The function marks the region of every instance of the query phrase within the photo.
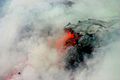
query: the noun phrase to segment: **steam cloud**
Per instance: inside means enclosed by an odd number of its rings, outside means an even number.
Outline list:
[[[51,47],[48,46],[48,40],[53,40],[59,37],[63,33],[62,30],[65,25],[69,22],[75,23],[79,20],[84,20],[90,18],[98,19],[106,21],[115,20],[117,22],[120,16],[120,1],[116,0],[61,0],[25,0],[0,0],[0,38],[1,36],[0,43],[0,80],[70,80],[70,73],[65,71],[62,67],[62,55],[57,53],[55,49]],[[119,46],[120,48],[119,33],[119,26],[120,26],[119,22],[112,26],[113,31],[110,32],[108,37],[104,40],[110,44],[106,46],[104,46],[99,50],[97,50],[96,54],[97,52],[96,58],[90,61],[90,68],[91,69],[87,70],[86,69],[81,71],[79,70],[74,74],[75,80],[120,80],[119,73],[120,75],[120,68],[119,70],[120,64],[119,59],[120,55],[120,51]],[[60,59],[61,63],[58,63]],[[100,62],[96,61],[100,59]],[[89,65],[89,60],[88,63]]]

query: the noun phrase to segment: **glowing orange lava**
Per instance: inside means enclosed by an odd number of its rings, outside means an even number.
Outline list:
[[[65,35],[64,35],[57,40],[55,46],[56,44],[57,51],[64,52],[65,49],[70,46],[75,46],[76,45],[78,40],[80,37],[80,35],[76,33],[74,33],[71,29],[67,29],[66,31],[65,29]]]

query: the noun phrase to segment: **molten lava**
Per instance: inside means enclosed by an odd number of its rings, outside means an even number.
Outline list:
[[[74,32],[71,28],[63,30],[65,31],[65,35],[64,35],[57,40],[56,43],[56,47],[58,51],[63,52],[64,52],[65,49],[70,46],[74,46],[77,45],[78,41],[81,36],[82,35],[78,35],[80,34]]]

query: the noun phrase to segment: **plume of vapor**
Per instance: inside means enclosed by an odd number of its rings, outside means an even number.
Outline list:
[[[104,20],[106,21],[119,17],[120,10],[119,9],[120,1],[116,0],[99,0],[101,1],[95,0],[90,0],[92,1],[84,0],[31,0],[27,1],[23,0],[5,0],[5,2],[1,3],[0,4],[4,4],[0,7],[1,14],[0,12],[0,37],[1,35],[0,44],[0,80],[33,80],[70,80],[70,74],[69,72],[65,72],[62,66],[62,56],[58,54],[54,48],[48,46],[48,41],[49,39],[53,40],[57,38],[63,34],[62,30],[66,23],[71,22],[75,22],[79,20],[79,19],[83,19],[92,18]],[[76,80],[118,80],[120,79],[118,74],[120,73],[119,68],[120,64],[119,59],[118,61],[120,55],[119,44],[120,44],[118,36],[120,35],[115,32],[119,32],[119,24],[117,23],[118,24],[112,26],[115,30],[110,33],[108,38],[107,36],[105,39],[106,43],[108,40],[111,44],[102,48],[100,52],[98,49],[98,54],[102,51],[104,58],[97,54],[96,58],[102,59],[99,63],[95,63],[96,65],[92,68],[89,70],[82,70],[84,71],[77,70],[79,71],[74,74]],[[97,59],[92,59],[93,63],[96,62]],[[6,78],[6,77],[10,75],[10,79]],[[11,76],[12,75],[10,74],[14,72],[15,69],[15,73]],[[60,64],[59,60],[61,60]],[[17,73],[21,73],[20,75]],[[114,39],[116,40],[111,40]]]

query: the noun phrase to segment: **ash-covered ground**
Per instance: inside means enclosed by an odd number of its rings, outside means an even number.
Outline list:
[[[120,31],[120,18],[119,20],[120,14],[120,1],[118,0],[62,0],[25,0],[0,0],[0,56],[0,80],[120,80],[119,73],[120,75],[120,68],[119,70],[120,64],[119,60],[120,54],[120,37],[119,39]],[[65,26],[70,22],[72,23],[72,27],[79,23],[77,21],[82,21],[81,25],[74,31],[81,32],[86,32],[87,28],[84,26],[92,26],[88,19],[94,19],[94,23],[97,20],[104,21],[99,24],[103,24],[105,28],[99,27],[99,33],[96,33],[99,37],[100,46],[95,47],[94,51],[92,52],[93,56],[92,58],[88,59],[85,58],[85,66],[76,69],[76,71],[65,70],[65,63],[64,59],[67,53],[66,51],[62,49],[62,42],[65,42],[60,38],[65,35],[64,30]],[[96,30],[95,25],[89,29],[92,30]],[[101,25],[97,24],[97,28]]]

